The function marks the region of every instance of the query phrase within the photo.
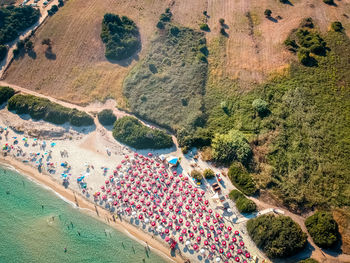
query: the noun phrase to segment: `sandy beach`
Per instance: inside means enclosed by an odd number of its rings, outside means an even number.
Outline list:
[[[164,257],[168,262],[184,262],[185,258],[179,256],[175,257],[172,257],[169,252],[170,250],[160,242],[156,240],[149,235],[142,232],[138,229],[127,222],[117,219],[114,222],[110,212],[100,207],[97,207],[79,194],[71,190],[68,190],[59,183],[53,180],[49,177],[39,173],[36,169],[25,164],[11,157],[6,157],[0,156],[0,163],[11,166],[24,175],[32,179],[38,183],[50,188],[65,199],[75,204],[79,208],[81,212],[86,213],[104,222],[110,226],[118,230],[127,234],[139,242],[140,242],[146,246],[147,244],[157,253]]]

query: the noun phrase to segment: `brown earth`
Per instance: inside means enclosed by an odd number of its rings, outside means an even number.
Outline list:
[[[311,16],[323,32],[327,30],[331,22],[337,20],[341,21],[346,28],[350,28],[350,19],[346,17],[350,12],[350,0],[336,1],[338,6],[330,6],[325,4],[320,0],[291,0],[291,4],[283,4],[276,0],[227,0],[187,1],[171,0],[167,1],[155,0],[140,1],[134,0],[127,1],[107,0],[69,0],[62,9],[44,23],[38,31],[35,38],[35,46],[36,58],[26,56],[13,63],[5,75],[7,81],[38,92],[76,103],[86,103],[95,99],[103,100],[108,97],[117,98],[118,106],[125,107],[126,103],[122,93],[122,84],[125,77],[138,58],[143,56],[147,51],[148,46],[155,33],[157,20],[166,7],[170,7],[173,13],[174,22],[199,30],[199,24],[207,21],[211,30],[207,35],[209,48],[218,39],[220,27],[218,20],[223,17],[227,26],[226,31],[228,35],[223,54],[223,62],[220,69],[229,79],[238,79],[248,82],[261,82],[272,73],[279,72],[287,67],[293,56],[284,47],[283,42],[294,27],[295,29],[303,18]],[[140,30],[142,43],[142,51],[132,59],[118,64],[109,62],[104,55],[104,46],[100,38],[101,22],[106,11],[128,16],[136,22]],[[53,51],[56,59],[48,59],[45,55],[46,47],[41,45],[41,40],[48,37],[53,41]],[[265,18],[263,13],[266,8],[271,8],[274,21]],[[207,18],[202,14],[205,9],[209,13]],[[276,19],[279,15],[283,19]],[[215,57],[208,61],[214,61]]]
[[[338,225],[342,240],[342,244],[341,248],[343,253],[348,254],[350,254],[350,209],[342,209],[338,208],[338,209],[333,210],[333,216]]]

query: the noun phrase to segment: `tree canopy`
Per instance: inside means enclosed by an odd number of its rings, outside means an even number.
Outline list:
[[[105,126],[109,125],[113,125],[116,120],[117,119],[112,110],[108,109],[105,109],[98,113],[98,119],[101,124]]]
[[[263,215],[253,219],[250,219],[247,223],[247,229],[249,234],[258,247],[262,249],[266,253],[268,257],[275,258],[287,257],[294,255],[300,251],[304,248],[307,242],[307,235],[303,232],[298,224],[293,221],[290,217],[285,216]]]
[[[19,33],[32,25],[37,22],[40,16],[40,11],[30,6],[17,7],[11,6],[0,8],[0,44],[5,44],[16,39],[19,35]]]
[[[315,214],[307,218],[305,222],[307,229],[311,236],[313,240],[319,247],[324,248],[329,248],[337,243],[339,237],[338,226],[331,213],[322,211],[317,211]]]
[[[119,60],[125,59],[131,56],[141,47],[141,43],[139,37],[139,31],[136,25],[132,20],[125,16],[120,17],[117,15],[108,13],[104,15],[102,23],[102,31],[100,36],[106,47],[105,55],[108,59]]]
[[[220,162],[225,163],[229,163],[235,160],[245,163],[249,160],[252,154],[251,148],[247,140],[242,133],[236,130],[230,130],[228,134],[216,134],[212,141],[213,155],[214,160]]]
[[[113,130],[113,135],[115,139],[119,141],[137,149],[141,149],[154,148],[152,149],[168,148],[172,146],[173,142],[171,136],[160,130],[150,128],[144,125],[138,120],[133,117],[127,116],[119,119],[115,122]]]
[[[0,105],[2,104],[12,97],[15,93],[15,92],[12,88],[8,87],[0,87]]]

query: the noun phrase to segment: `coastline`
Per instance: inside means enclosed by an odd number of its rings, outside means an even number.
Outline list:
[[[25,164],[9,156],[0,156],[0,163],[14,168],[21,174],[41,185],[48,188],[65,200],[77,206],[79,210],[105,223],[119,231],[127,235],[143,245],[147,244],[153,251],[163,257],[167,262],[183,262],[186,260],[176,253],[176,257],[172,257],[170,253],[170,249],[160,242],[136,227],[132,225],[125,220],[122,221],[117,218],[114,222],[109,211],[95,205],[73,190],[65,187],[52,178],[43,173],[39,173],[35,168]]]

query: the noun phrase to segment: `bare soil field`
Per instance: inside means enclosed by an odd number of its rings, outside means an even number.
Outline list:
[[[312,17],[321,32],[325,32],[333,21],[340,20],[345,28],[350,28],[350,19],[345,16],[350,15],[350,0],[336,1],[337,6],[331,6],[324,4],[322,0],[291,0],[289,4],[283,4],[276,0],[249,1],[245,0],[209,0],[207,10],[209,18],[208,22],[211,32],[207,34],[209,45],[218,38],[220,28],[219,19],[224,18],[225,20],[227,36],[226,51],[224,55],[225,62],[222,66],[223,71],[229,78],[260,82],[264,80],[269,74],[282,71],[281,69],[286,68],[293,57],[285,48],[283,43],[292,29],[297,28],[303,18]],[[264,13],[265,8],[272,10],[272,19],[265,18]]]
[[[205,22],[209,24],[210,32],[206,33],[209,49],[217,44],[220,28],[219,19],[224,17],[227,35],[223,45],[218,46],[223,49],[215,54],[220,54],[220,58],[209,56],[209,62],[214,64],[216,60],[222,60],[216,71],[210,70],[210,74],[220,74],[230,79],[236,79],[249,84],[242,85],[244,90],[253,87],[252,83],[260,83],[272,74],[279,74],[287,68],[290,61],[294,56],[286,50],[283,43],[292,29],[296,28],[304,17],[312,17],[321,32],[325,32],[333,21],[338,20],[342,22],[345,28],[350,28],[350,0],[336,1],[336,6],[325,5],[322,0],[291,0],[289,4],[283,4],[276,0],[204,0],[187,1],[171,0],[167,1],[155,0],[140,1],[134,0],[129,1],[105,0],[69,0],[62,9],[46,21],[38,31],[35,38],[35,48],[36,56],[32,57],[25,56],[12,64],[5,76],[6,81],[58,98],[76,103],[85,103],[97,99],[101,100],[111,97],[117,100],[118,106],[125,107],[126,101],[122,94],[122,83],[130,70],[140,58],[144,57],[148,49],[150,40],[154,38],[155,26],[160,15],[166,7],[170,7],[173,14],[173,22],[195,29],[199,29],[199,24]],[[104,46],[100,38],[101,23],[103,16],[107,12],[113,12],[122,15],[126,15],[135,21],[140,30],[142,42],[142,50],[132,60],[119,63],[113,63],[107,60],[104,55]],[[53,42],[54,58],[49,59],[45,55],[46,47],[41,45],[41,41],[48,36]],[[266,8],[272,9],[272,18],[268,19],[263,15]],[[203,15],[204,9],[208,11],[208,18]]]
[[[108,97],[113,97],[117,99],[119,106],[124,106],[124,100],[122,94],[122,82],[127,73],[147,48],[150,38],[153,34],[157,20],[168,4],[166,1],[154,0],[141,1],[133,0],[129,1],[103,0],[69,0],[54,16],[49,18],[38,30],[35,37],[35,56],[30,57],[26,55],[13,63],[6,74],[6,81],[34,90],[38,92],[75,103],[86,103],[94,99],[102,100]],[[129,61],[124,61],[118,64],[107,60],[104,54],[105,47],[100,38],[102,16],[108,12],[125,15],[135,21],[140,30],[142,45],[142,50]],[[41,44],[43,38],[50,38],[53,43],[52,51],[54,55],[48,59],[45,54],[46,47]]]

